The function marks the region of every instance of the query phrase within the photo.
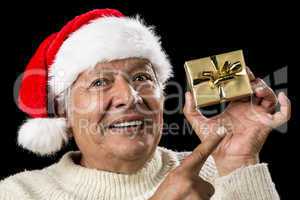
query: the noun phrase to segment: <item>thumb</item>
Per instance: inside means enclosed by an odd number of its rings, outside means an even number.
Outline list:
[[[207,159],[214,151],[221,142],[225,135],[226,135],[226,131],[222,134],[218,133],[212,133],[207,136],[205,140],[194,149],[192,153],[185,158],[182,162],[180,166],[182,170],[187,170],[186,172],[189,174],[198,175],[203,165]]]
[[[185,103],[183,111],[186,117],[194,116],[198,116],[202,118],[201,119],[205,120],[207,118],[201,114],[202,113],[197,111],[199,110],[197,110],[195,102],[191,92],[189,91],[188,90],[185,94]]]
[[[185,103],[183,111],[185,117],[195,132],[198,137],[202,140],[207,136],[208,130],[208,122],[210,122],[210,124],[214,126],[215,123],[211,123],[214,121],[208,120],[210,119],[206,117],[200,112],[202,111],[197,110],[194,99],[191,92],[186,92],[185,95]]]
[[[209,119],[204,116],[201,112],[197,110],[194,99],[191,93],[189,91],[185,93],[185,103],[184,107],[183,112],[186,118],[192,127],[193,129],[197,134],[197,135],[201,134],[200,128],[197,126],[199,126],[205,122],[203,121],[208,121]],[[198,130],[200,131],[197,131]]]

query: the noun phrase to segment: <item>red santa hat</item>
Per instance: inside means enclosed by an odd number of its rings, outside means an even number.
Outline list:
[[[18,144],[24,148],[40,155],[50,155],[60,150],[63,145],[68,142],[66,119],[55,116],[51,110],[52,101],[51,98],[60,94],[71,86],[81,72],[96,65],[97,63],[107,61],[118,59],[134,57],[146,58],[152,63],[157,75],[158,81],[163,85],[172,75],[172,68],[168,59],[161,46],[160,39],[154,32],[152,28],[145,25],[138,17],[134,18],[127,17],[117,10],[111,9],[96,9],[76,17],[70,21],[59,31],[49,36],[43,41],[26,67],[19,90],[18,103],[19,108],[31,117],[20,128],[18,134]]]

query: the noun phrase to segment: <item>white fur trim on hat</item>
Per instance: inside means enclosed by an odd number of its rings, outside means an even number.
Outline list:
[[[79,74],[90,67],[94,67],[97,63],[101,62],[133,57],[146,58],[152,63],[157,74],[158,80],[162,85],[173,75],[171,65],[166,55],[161,46],[160,38],[155,34],[152,27],[147,27],[138,17],[134,18],[124,17],[103,17],[92,21],[74,32],[66,39],[58,51],[53,63],[50,67],[49,72],[49,85],[52,92],[56,95],[60,93],[71,85],[76,79]]]
[[[37,154],[42,155],[50,155],[60,150],[63,145],[68,142],[68,138],[66,130],[66,122],[65,118],[33,118],[35,119],[30,119],[23,124],[20,128],[18,134],[18,144],[24,148],[29,150]]]

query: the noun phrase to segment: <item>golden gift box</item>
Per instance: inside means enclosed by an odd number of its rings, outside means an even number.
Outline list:
[[[251,95],[253,92],[251,87],[249,78],[247,74],[246,67],[242,50],[239,50],[231,52],[193,60],[187,61],[184,65],[187,77],[188,86],[193,95],[197,107],[199,108],[224,102],[229,101],[235,100],[247,96]]]

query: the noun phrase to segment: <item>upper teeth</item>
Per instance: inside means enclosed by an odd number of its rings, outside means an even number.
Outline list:
[[[113,124],[112,127],[121,127],[132,126],[136,126],[144,124],[143,123],[143,121],[137,120],[139,121],[135,121],[125,122]]]

